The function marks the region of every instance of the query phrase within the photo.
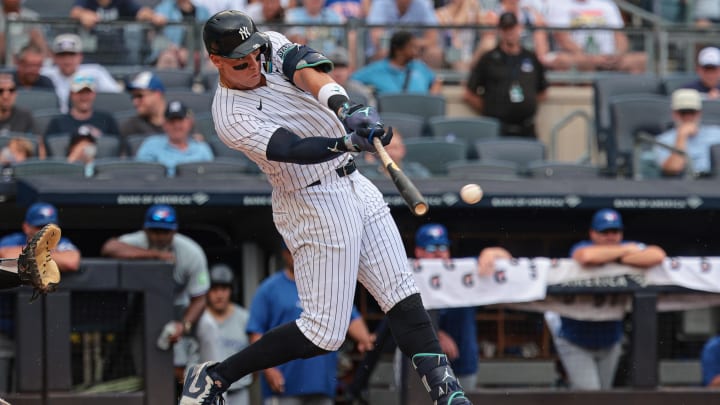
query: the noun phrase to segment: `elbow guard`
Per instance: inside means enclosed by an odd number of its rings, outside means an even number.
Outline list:
[[[286,77],[294,84],[294,75],[296,71],[306,68],[315,68],[326,73],[333,69],[333,63],[327,57],[311,48],[304,45],[294,44],[287,44],[277,51],[282,60],[282,70]]]

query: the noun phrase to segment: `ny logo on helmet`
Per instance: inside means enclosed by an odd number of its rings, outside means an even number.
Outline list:
[[[242,40],[245,40],[251,36],[251,35],[250,31],[248,27],[242,27],[242,28],[238,30],[238,34],[241,36]]]

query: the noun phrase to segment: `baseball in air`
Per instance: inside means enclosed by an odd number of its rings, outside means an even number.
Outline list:
[[[460,192],[460,196],[463,201],[468,204],[476,204],[482,199],[483,195],[483,191],[479,185],[475,184],[467,184],[461,188]]]

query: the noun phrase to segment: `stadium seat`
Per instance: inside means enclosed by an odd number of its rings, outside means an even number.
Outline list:
[[[59,104],[55,91],[32,90],[18,89],[17,93],[16,104],[17,106],[31,111],[51,109],[55,108],[55,109],[59,108]]]
[[[636,135],[640,132],[656,135],[664,131],[672,121],[670,103],[670,98],[665,95],[643,94],[618,96],[611,98],[609,105],[611,114],[610,133],[607,152],[608,166],[612,173],[619,173],[629,176],[633,174],[632,159],[635,147]]]
[[[674,91],[691,82],[696,79],[697,79],[697,75],[694,73],[687,72],[685,73],[678,73],[665,76],[661,77],[661,82],[662,90],[663,94],[667,95],[671,95]]]
[[[546,154],[546,149],[544,144],[537,140],[525,138],[505,137],[494,140],[482,140],[475,142],[475,147],[480,160],[497,160],[514,162],[518,167],[518,173],[524,173],[527,169],[527,164],[532,161],[545,160]]]
[[[450,161],[463,160],[467,153],[467,145],[463,142],[448,141],[440,139],[433,139],[411,138],[405,140],[406,152],[404,160],[408,162],[415,162],[419,163],[429,170],[433,175],[438,176],[447,175],[447,168],[446,163]]]
[[[194,73],[190,70],[154,70],[153,72],[161,81],[166,89],[167,90],[176,90],[187,91],[191,90],[194,80]]]
[[[120,157],[120,137],[113,135],[105,135],[97,139],[96,144],[97,147],[96,158],[105,158]]]
[[[702,107],[702,122],[705,124],[716,125],[720,125],[720,100],[704,100]]]
[[[434,117],[429,119],[428,124],[431,135],[436,138],[451,139],[457,139],[466,142],[468,146],[468,155],[465,157],[470,160],[477,159],[476,149],[473,146],[476,141],[483,139],[493,139],[499,137],[499,133],[500,125],[498,119],[487,117]]]
[[[213,97],[214,93],[197,93],[190,91],[168,90],[165,94],[167,102],[178,100],[184,103],[196,115],[201,113],[210,112]]]
[[[411,114],[386,112],[381,114],[381,119],[385,126],[389,126],[400,132],[405,139],[423,136],[425,121],[423,117]]]
[[[17,163],[12,166],[14,177],[19,178],[43,175],[41,176],[53,175],[79,177],[85,177],[85,169],[84,165],[75,163],[70,163],[62,159],[55,160],[51,159],[47,160],[29,159],[25,161]]]
[[[602,151],[606,151],[606,143],[610,133],[610,114],[609,107],[610,99],[615,96],[629,94],[662,94],[662,87],[660,79],[656,76],[652,75],[636,75],[621,73],[610,72],[601,75],[593,81],[593,101],[595,122],[595,126],[598,148]]]
[[[459,161],[452,161],[447,163],[448,176],[452,178],[469,180],[496,179],[502,179],[517,178],[518,165],[512,161],[494,160],[489,159],[487,160],[477,160],[469,161],[465,160]]]
[[[68,149],[71,136],[70,134],[52,134],[45,137],[44,140],[48,157],[57,158],[63,158],[67,156]]]
[[[535,161],[537,162],[530,162],[527,167],[529,175],[536,178],[563,179],[591,179],[599,177],[599,168],[595,166],[589,165],[565,162]]]
[[[44,135],[50,122],[56,117],[63,115],[56,106],[55,108],[43,109],[33,111],[33,116],[35,131],[36,135]]]
[[[93,165],[93,173],[94,177],[102,179],[123,178],[142,178],[148,180],[154,180],[166,177],[167,167],[161,163],[130,160],[124,160],[116,158],[109,158],[105,159],[97,159]]]
[[[129,94],[125,92],[116,93],[110,92],[97,92],[94,104],[94,108],[101,111],[105,111],[109,113],[120,111],[134,110],[135,108]]]
[[[711,165],[711,169],[712,175],[716,177],[720,176],[720,144],[716,144],[711,146],[710,151]]]

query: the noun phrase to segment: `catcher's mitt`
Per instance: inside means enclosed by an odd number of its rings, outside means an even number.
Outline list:
[[[61,230],[56,224],[47,224],[41,230],[37,232],[23,250],[18,259],[18,272],[20,280],[24,284],[31,285],[34,289],[34,293],[31,301],[35,299],[41,294],[45,294],[55,290],[60,280],[60,274],[58,266],[51,256],[51,250],[57,246],[61,236]]]

